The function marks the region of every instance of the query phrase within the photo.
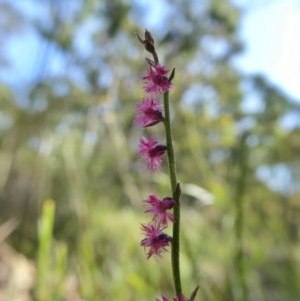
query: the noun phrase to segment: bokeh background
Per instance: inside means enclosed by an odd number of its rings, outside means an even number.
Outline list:
[[[0,6],[0,146],[0,301],[108,300],[137,301],[155,300],[162,293],[171,298],[173,291],[169,253],[160,260],[146,260],[144,250],[138,245],[141,238],[140,223],[145,221],[143,201],[151,191],[163,196],[171,195],[166,167],[152,175],[141,165],[136,155],[138,140],[143,133],[132,125],[136,105],[143,95],[141,79],[145,71],[147,54],[134,33],[142,35],[146,27],[155,39],[159,58],[170,68],[177,68],[171,95],[172,120],[178,175],[182,188],[182,279],[184,292],[189,295],[196,285],[200,285],[197,300],[214,301],[249,300],[300,301],[300,160],[300,96],[295,73],[283,71],[289,64],[281,63],[281,72],[271,74],[278,62],[289,62],[299,72],[299,62],[291,60],[295,53],[294,41],[299,40],[293,25],[279,32],[281,44],[266,33],[275,20],[267,14],[273,4],[294,3],[291,11],[299,9],[298,1],[263,1],[195,0],[187,1],[47,0],[1,1]],[[244,23],[255,9],[259,9],[261,22],[250,29]],[[247,44],[253,36],[260,37],[259,44]],[[263,68],[263,57],[275,67]],[[162,135],[161,127],[155,127],[156,135]],[[249,49],[259,49],[249,56]],[[286,36],[293,37],[288,46]],[[279,46],[290,51],[278,51]],[[275,74],[288,74],[282,78]]]

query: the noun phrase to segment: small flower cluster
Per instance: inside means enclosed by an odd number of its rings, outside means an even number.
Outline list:
[[[136,105],[137,113],[133,123],[140,128],[146,128],[154,126],[164,121],[163,108],[159,101],[160,96],[171,88],[171,81],[167,78],[168,69],[157,62],[147,59],[148,67],[146,74],[143,78],[144,82],[144,90],[145,94],[142,101]],[[152,217],[149,223],[141,225],[141,229],[145,237],[141,242],[141,246],[148,249],[147,256],[148,260],[152,255],[160,257],[162,252],[168,250],[166,249],[171,243],[173,238],[162,231],[167,227],[169,221],[172,222],[174,218],[170,211],[173,207],[175,202],[172,198],[168,197],[161,199],[153,193],[144,201],[148,207],[146,211]],[[159,170],[162,164],[163,157],[167,149],[166,145],[160,143],[156,137],[145,138],[147,137],[142,137],[139,142],[139,148],[138,153],[145,163],[149,171],[153,172]],[[145,48],[154,55],[155,52],[154,43],[150,33],[146,32],[144,41],[140,40],[145,44]]]
[[[152,216],[151,222],[147,224],[142,224],[141,228],[145,235],[145,238],[141,241],[141,245],[145,248],[149,248],[147,255],[148,260],[152,255],[161,256],[161,252],[167,250],[166,247],[168,247],[172,241],[172,237],[162,231],[167,227],[168,221],[174,221],[174,216],[168,210],[172,209],[175,203],[174,199],[167,197],[161,200],[156,195],[152,194],[144,201],[149,207],[145,212]]]
[[[171,88],[171,83],[167,77],[168,70],[163,66],[150,60],[148,69],[146,74],[143,78],[145,82],[144,88],[145,94],[143,101],[142,101],[136,105],[137,114],[134,121],[135,125],[141,128],[145,128],[153,126],[161,122],[164,122],[163,109],[158,100],[159,96]],[[154,171],[158,170],[161,166],[162,162],[162,158],[168,148],[164,145],[159,143],[158,139],[153,137],[148,139],[144,137],[140,139],[139,148],[139,154],[144,160],[149,170]]]

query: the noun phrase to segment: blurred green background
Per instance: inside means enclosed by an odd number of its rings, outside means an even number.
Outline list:
[[[143,133],[132,125],[136,105],[143,95],[141,79],[146,67],[144,58],[148,55],[137,40],[135,33],[142,35],[146,26],[155,39],[159,58],[170,68],[177,68],[171,98],[174,143],[179,181],[182,185],[182,279],[184,292],[188,295],[199,284],[198,300],[208,301],[253,300],[300,300],[300,194],[299,173],[300,126],[286,127],[283,120],[300,114],[300,102],[294,101],[260,75],[246,75],[236,69],[232,63],[233,58],[244,49],[236,33],[242,11],[227,0],[157,1],[157,12],[144,1],[91,0],[85,1],[32,0],[28,1],[1,1],[0,66],[7,80],[0,83],[0,229],[0,301],[113,300],[131,301],[154,300],[162,293],[171,298],[173,291],[169,253],[161,260],[147,260],[144,251],[139,245],[141,238],[140,223],[145,221],[143,201],[151,192],[163,197],[171,194],[166,166],[159,173],[151,174],[142,167],[136,155],[137,143]],[[10,51],[20,53],[16,61],[10,59]],[[154,131],[162,137],[162,129],[158,126]]]

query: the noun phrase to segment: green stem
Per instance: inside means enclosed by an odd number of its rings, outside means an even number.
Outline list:
[[[234,197],[235,209],[236,210],[235,217],[234,227],[235,235],[235,248],[234,263],[239,284],[239,289],[240,293],[236,300],[248,301],[248,291],[246,275],[245,267],[244,246],[244,218],[245,216],[244,203],[246,187],[246,182],[248,170],[247,159],[247,149],[246,140],[249,134],[245,133],[241,138],[239,149],[238,165],[239,171],[238,178],[236,182],[236,188]]]
[[[169,93],[165,92],[163,96],[164,104],[164,109],[165,119],[164,121],[166,138],[168,162],[170,179],[173,197],[175,201],[175,204],[173,210],[174,217],[173,230],[173,237],[171,255],[173,278],[175,289],[177,296],[182,295],[181,281],[180,272],[180,262],[179,258],[180,250],[180,204],[179,200],[180,196],[180,188],[177,183],[175,159],[173,147],[171,127],[170,117],[169,100]]]

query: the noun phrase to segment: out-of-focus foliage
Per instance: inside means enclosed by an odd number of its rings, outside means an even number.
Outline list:
[[[144,57],[148,55],[137,41],[135,32],[142,33],[146,26],[155,38],[160,60],[176,71],[171,97],[174,136],[178,175],[183,188],[182,259],[183,286],[187,294],[200,284],[199,300],[298,300],[300,295],[299,221],[300,215],[299,153],[300,149],[299,102],[290,99],[260,75],[246,76],[234,69],[233,59],[244,47],[235,35],[241,12],[226,0],[184,1],[157,1],[152,4],[142,1],[84,1],[33,0],[0,2],[0,42],[4,50],[0,52],[1,70],[8,74],[0,85],[0,222],[15,217],[21,222],[9,239],[10,244],[21,253],[33,259],[38,273],[34,292],[35,298],[47,300],[153,300],[161,293],[172,296],[172,281],[168,256],[157,262],[147,261],[138,244],[140,237],[139,223],[144,221],[142,201],[151,191],[165,196],[170,194],[166,169],[152,175],[142,168],[135,155],[137,142],[142,133],[132,126],[135,104],[142,96],[142,77],[146,67]],[[37,226],[48,222],[50,212],[42,211],[44,201],[49,198],[55,201],[55,220],[52,239],[37,232]],[[24,52],[20,51],[22,70],[18,70],[8,56],[14,45],[24,46]],[[157,126],[153,131],[158,135],[163,132]],[[210,203],[212,194],[215,202]]]

